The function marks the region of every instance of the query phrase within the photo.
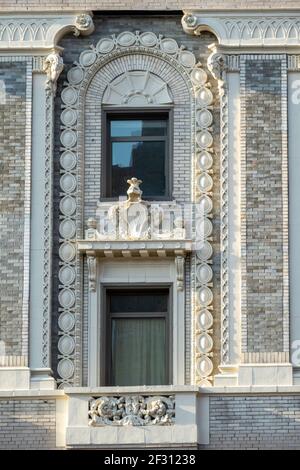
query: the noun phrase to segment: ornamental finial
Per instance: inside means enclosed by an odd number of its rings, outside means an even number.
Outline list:
[[[128,198],[127,202],[133,203],[136,202],[141,202],[141,197],[143,192],[141,190],[139,186],[142,182],[143,181],[138,179],[135,177],[131,177],[133,178],[126,180],[129,185],[129,187],[127,191]]]

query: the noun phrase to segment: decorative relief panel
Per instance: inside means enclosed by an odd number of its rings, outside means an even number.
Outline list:
[[[108,85],[103,97],[102,104],[108,105],[146,106],[158,104],[169,104],[173,102],[167,84],[160,78],[152,73],[143,71],[129,71],[116,78]]]
[[[135,426],[158,425],[171,425],[175,423],[175,396],[152,396],[148,397],[144,396],[132,396],[128,395],[115,397],[111,396],[104,396],[91,400],[89,404],[89,426],[103,426],[107,425],[116,426]]]
[[[80,160],[83,147],[82,135],[83,131],[82,120],[86,88],[99,69],[116,58],[132,54],[141,54],[158,57],[175,68],[185,80],[192,94],[192,115],[194,120],[195,138],[193,145],[193,173],[192,182],[195,207],[196,223],[193,233],[196,253],[193,263],[193,315],[195,319],[194,338],[195,373],[193,380],[200,385],[208,385],[213,366],[211,361],[212,349],[211,329],[212,323],[212,270],[210,265],[212,256],[211,235],[213,229],[211,219],[213,182],[210,174],[213,163],[212,152],[213,137],[211,133],[212,117],[211,109],[213,98],[205,71],[192,53],[179,46],[174,39],[157,36],[151,32],[138,33],[125,32],[118,35],[101,39],[97,44],[82,52],[72,68],[68,72],[66,85],[62,92],[61,135],[62,152],[60,161],[61,165],[61,194],[60,251],[61,267],[59,276],[60,282],[60,316],[59,323],[61,337],[75,338],[75,346],[66,348],[64,342],[60,343],[60,360],[58,369],[61,386],[80,383],[80,335],[75,333],[81,320],[81,266],[76,241],[83,238],[82,213],[82,169]],[[124,83],[133,80],[136,84],[132,96],[154,101],[160,104],[168,102],[172,99],[167,86],[151,74],[142,76],[135,71],[108,84],[104,97],[104,102],[111,100],[113,104],[126,103],[130,98],[123,93]],[[181,273],[178,277],[179,288],[182,282]],[[149,84],[153,85],[149,94]],[[121,100],[115,103],[116,96]],[[181,225],[176,228],[183,230]]]
[[[270,17],[259,18],[255,17],[249,17],[244,19],[238,18],[233,18],[223,19],[222,22],[226,30],[229,39],[234,39],[238,38],[246,40],[255,39],[265,40],[276,39],[283,41],[285,40],[292,39],[299,40],[300,24],[300,18]]]
[[[0,41],[31,41],[40,40],[45,41],[51,23],[45,20],[35,20],[31,19],[30,21],[23,19],[18,22],[11,19],[4,21],[2,20],[0,24]]]

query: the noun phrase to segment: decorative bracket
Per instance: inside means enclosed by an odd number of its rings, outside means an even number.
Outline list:
[[[184,256],[180,255],[179,256],[177,255],[175,259],[176,268],[177,278],[177,288],[179,291],[183,291],[184,289],[184,272],[185,260]]]
[[[77,16],[76,15],[74,30],[74,34],[75,36],[84,35],[82,36],[91,34],[94,30],[94,26],[93,21],[91,15],[84,13]]]
[[[218,82],[218,88],[220,97],[224,95],[225,91],[226,83],[226,74],[228,67],[227,68],[226,56],[218,52],[217,48],[215,44],[214,44],[208,48],[212,50],[212,52],[208,58],[207,62],[207,66],[209,70],[213,76]]]
[[[95,292],[96,290],[96,283],[97,263],[97,259],[94,251],[87,251],[87,259],[88,271],[89,287],[89,291],[91,292]]]
[[[63,60],[59,53],[55,49],[45,58],[43,70],[47,73],[46,89],[49,89],[53,94],[54,97],[56,93],[57,81],[64,67]]]

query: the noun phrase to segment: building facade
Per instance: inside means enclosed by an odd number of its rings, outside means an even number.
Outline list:
[[[299,134],[300,116],[300,11],[296,1],[276,2],[251,2],[251,6],[232,0],[213,2],[167,1],[164,11],[158,2],[97,2],[89,1],[47,2],[44,7],[36,0],[15,7],[3,0],[0,15],[0,193],[0,448],[53,449],[57,448],[300,449],[300,250]]]

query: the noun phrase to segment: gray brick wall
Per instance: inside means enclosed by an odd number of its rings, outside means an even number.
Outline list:
[[[64,58],[65,68],[59,80],[55,108],[55,124],[54,193],[54,259],[53,270],[54,274],[53,293],[53,332],[52,341],[53,367],[56,372],[57,354],[57,295],[58,283],[56,278],[58,270],[58,233],[59,177],[60,133],[59,118],[61,110],[61,104],[60,95],[63,83],[66,79],[66,74],[74,61],[78,60],[80,53],[92,44],[96,44],[100,38],[126,31],[152,31],[158,34],[173,38],[188,49],[194,52],[198,60],[205,64],[209,51],[207,47],[213,40],[214,36],[208,33],[203,33],[200,38],[186,35],[181,26],[181,14],[168,16],[155,15],[148,17],[141,15],[133,17],[126,15],[94,17],[95,31],[91,36],[75,38],[71,35],[65,37],[60,44],[64,49]],[[85,185],[86,198],[84,220],[94,214],[95,204],[100,192],[100,161],[101,143],[99,139],[100,126],[95,109],[85,117],[94,127],[90,129],[86,141],[89,145],[85,158],[85,168],[86,172]],[[216,275],[219,278],[219,258],[218,254],[219,234],[219,202],[218,198],[219,186],[219,160],[218,156],[219,146],[219,112],[218,101],[216,100],[214,110],[215,147],[216,153],[214,171],[214,224],[215,256],[214,263]],[[174,169],[175,190],[173,195],[181,202],[187,200],[186,194],[182,195],[178,183],[179,179],[185,178],[186,184],[190,188],[190,170],[189,159],[191,158],[190,145],[188,136],[184,135],[184,146],[181,142],[176,145],[175,154],[177,159]],[[87,364],[87,308],[86,297],[83,314],[83,383],[86,383],[87,372],[86,368]],[[186,333],[187,347],[190,346],[189,336],[191,331],[189,310],[191,305],[188,298],[186,305],[187,311]],[[219,346],[218,338],[219,324],[219,316],[216,312],[215,358],[217,365]],[[219,280],[214,287],[214,310],[219,313]],[[189,107],[180,102],[178,110],[179,114],[183,110],[185,120],[189,121],[190,111]],[[213,93],[217,97],[217,86],[213,80]],[[190,376],[189,363],[187,364],[187,382]],[[187,361],[189,361],[191,351],[187,351]],[[92,150],[98,148],[98,155]],[[97,95],[92,100],[96,103]],[[95,139],[92,145],[91,138]],[[187,275],[187,281],[189,287],[189,280]],[[86,279],[83,284],[86,286]]]
[[[243,275],[243,290],[245,294],[244,301],[246,337],[243,342],[243,352],[251,353],[274,352],[284,351],[283,344],[283,246],[282,185],[282,76],[280,59],[270,59],[248,58],[245,62],[243,105],[245,110],[245,164],[241,171],[244,172],[245,184],[244,190],[245,206],[245,224],[244,257],[242,261],[245,267]]]
[[[25,172],[25,116],[26,94],[26,66],[25,62],[8,63],[3,61],[0,65],[0,80],[4,80],[5,88],[5,98],[3,94],[0,106],[0,235],[0,340],[5,349],[0,354],[8,356],[22,356],[22,316],[23,282],[24,208]]]
[[[209,420],[210,432],[210,444],[199,448],[209,449],[300,449],[300,397],[291,395],[261,396],[214,396],[210,397],[210,416]]]
[[[13,449],[51,449],[55,448],[56,442],[56,426],[55,422],[56,416],[56,409],[55,400],[41,400],[37,399],[29,400],[22,400],[6,399],[0,401],[0,449],[4,450]]]

